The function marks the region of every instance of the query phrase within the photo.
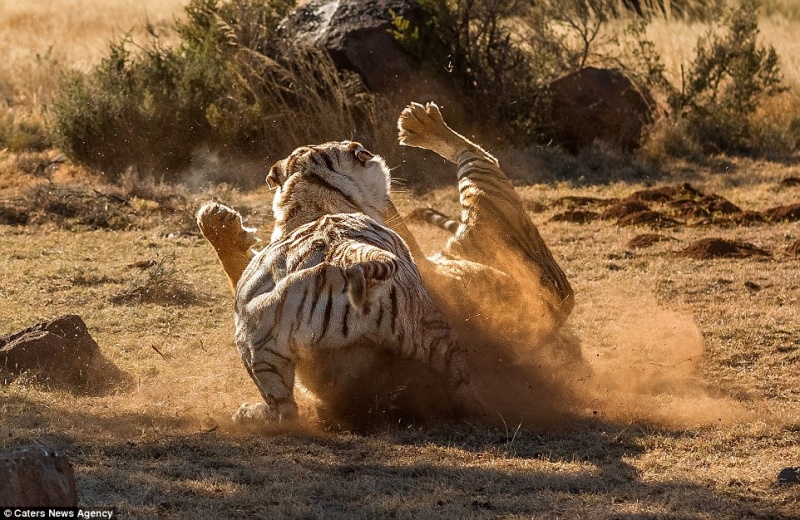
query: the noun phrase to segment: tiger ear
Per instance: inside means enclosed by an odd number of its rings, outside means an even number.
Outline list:
[[[272,191],[276,189],[282,185],[282,180],[284,176],[284,172],[282,162],[280,161],[274,164],[270,169],[268,174],[266,178],[266,182],[270,190]]]

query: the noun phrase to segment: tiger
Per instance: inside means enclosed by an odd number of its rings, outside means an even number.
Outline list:
[[[480,400],[470,386],[458,340],[449,323],[429,297],[409,248],[397,233],[383,225],[382,211],[387,207],[390,178],[386,163],[356,142],[331,142],[316,146],[302,146],[271,167],[266,180],[276,192],[273,202],[275,223],[269,245],[257,253],[254,230],[244,227],[241,215],[221,203],[207,203],[199,210],[197,218],[201,231],[217,250],[235,293],[235,342],[246,370],[258,388],[264,402],[242,404],[233,420],[279,422],[295,419],[299,414],[294,392],[296,374],[307,388],[323,401],[332,386],[342,387],[336,379],[357,378],[381,364],[385,351],[399,358],[412,359],[435,371],[458,410],[480,410]]]
[[[273,200],[275,224],[269,246],[257,253],[254,231],[244,226],[242,216],[217,202],[204,205],[197,215],[201,231],[215,248],[236,295],[236,341],[246,367],[266,402],[242,405],[234,417],[272,420],[297,416],[291,390],[295,368],[322,400],[343,379],[356,380],[365,373],[390,373],[397,371],[397,360],[412,356],[446,378],[450,392],[460,404],[460,412],[486,416],[488,405],[469,375],[497,364],[501,374],[534,337],[544,337],[561,329],[575,304],[571,285],[524,209],[522,202],[494,156],[448,127],[437,105],[412,103],[403,110],[398,121],[399,144],[428,150],[457,165],[461,219],[447,223],[453,235],[439,253],[427,257],[389,197],[389,171],[383,160],[352,141],[299,148],[271,168],[266,182],[277,191]],[[407,297],[401,337],[381,323],[393,287],[395,296]],[[344,318],[359,318],[359,340],[343,331]],[[401,356],[380,357],[387,347]],[[319,366],[327,363],[338,368],[326,371]],[[569,359],[581,354],[569,352]]]

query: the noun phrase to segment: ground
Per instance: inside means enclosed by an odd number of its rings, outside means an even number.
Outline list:
[[[638,190],[686,183],[706,195],[717,194],[743,210],[760,211],[798,203],[800,188],[789,179],[799,177],[795,164],[724,158],[705,166],[672,163],[658,178],[594,183],[586,179],[520,184],[519,190],[531,215],[575,286],[576,308],[566,325],[598,375],[595,401],[589,401],[579,420],[548,429],[512,422],[497,430],[466,423],[420,427],[403,425],[368,434],[322,430],[314,424],[311,397],[302,398],[309,420],[293,427],[242,431],[228,421],[240,402],[259,399],[233,348],[231,295],[213,250],[194,229],[190,213],[204,200],[215,197],[238,208],[268,237],[270,193],[265,188],[246,193],[217,186],[200,193],[143,183],[119,187],[94,179],[90,187],[75,180],[89,175],[73,165],[63,165],[47,179],[18,170],[4,177],[1,200],[29,212],[27,225],[0,225],[2,335],[65,313],[81,314],[106,357],[130,376],[115,391],[96,394],[51,390],[24,377],[0,389],[0,446],[42,442],[67,452],[75,466],[80,505],[115,506],[126,517],[366,517],[671,517],[680,518],[797,517],[800,500],[797,486],[778,485],[777,474],[783,467],[800,465],[800,323],[800,263],[789,247],[800,238],[798,221],[731,223],[724,214],[678,216],[675,212],[688,198],[684,188],[672,191],[675,202],[646,202],[650,208],[679,219],[679,226],[619,225],[617,219],[588,218],[586,222],[563,220],[570,211],[601,214]],[[679,254],[697,240],[714,237],[745,242],[770,253],[740,258],[695,259]],[[454,215],[456,189],[442,187],[423,193],[398,193],[401,214],[428,203]],[[411,223],[425,250],[432,251],[446,239],[445,233]],[[645,248],[631,248],[628,241],[646,233],[668,237]],[[63,210],[74,193],[84,193],[83,214]],[[54,205],[47,193],[66,203]],[[93,207],[108,217],[99,221]]]

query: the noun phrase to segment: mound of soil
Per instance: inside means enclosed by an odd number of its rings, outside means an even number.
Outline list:
[[[800,186],[800,178],[796,177],[789,177],[780,181],[779,185],[782,187],[795,187]]]
[[[581,224],[590,222],[599,218],[601,216],[597,213],[592,211],[580,210],[568,210],[554,215],[550,220],[557,222],[566,222],[579,223]]]
[[[704,195],[696,199],[683,199],[671,201],[670,205],[673,209],[676,215],[685,218],[700,218],[709,217],[716,214],[733,214],[743,212],[740,208],[723,197],[715,194],[710,195]]]
[[[526,210],[535,213],[540,213],[546,210],[547,206],[539,202],[535,201],[528,200],[524,200],[523,205]]]
[[[674,227],[682,224],[681,222],[659,212],[647,210],[630,214],[621,218],[617,222],[617,224],[623,226],[646,225],[655,228],[665,228]]]
[[[603,206],[605,206],[616,203],[619,199],[609,198],[602,198],[583,196],[564,196],[554,201],[552,206],[569,207]]]
[[[635,192],[628,197],[628,200],[636,200],[644,202],[666,202],[678,199],[692,199],[701,197],[705,194],[696,189],[688,183],[683,184],[674,186],[667,186],[642,190]]]
[[[613,205],[602,214],[602,218],[607,219],[617,219],[645,211],[650,211],[650,207],[640,201],[634,200],[623,200]]]
[[[658,242],[671,241],[676,240],[673,238],[665,235],[657,234],[642,234],[636,236],[629,241],[627,245],[630,248],[644,248],[649,247]]]
[[[703,260],[717,258],[745,258],[757,256],[770,256],[771,253],[752,244],[746,242],[729,240],[718,238],[706,238],[694,242],[685,249],[677,253],[680,256]]]
[[[787,248],[787,253],[790,255],[796,256],[800,257],[800,240],[798,240],[793,243]]]
[[[0,201],[0,225],[9,225],[14,226],[27,224],[30,218],[29,213],[23,208],[12,202]]]
[[[788,205],[780,206],[768,209],[763,212],[764,217],[771,222],[776,222],[787,221],[794,222],[800,220],[800,204]]]

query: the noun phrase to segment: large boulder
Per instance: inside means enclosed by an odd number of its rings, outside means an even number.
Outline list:
[[[0,506],[9,507],[77,507],[77,494],[74,473],[72,465],[66,456],[49,448],[41,446],[22,446],[0,452]]]
[[[548,98],[544,105],[544,120],[543,135],[573,154],[600,141],[613,148],[629,151],[636,149],[640,144],[643,128],[652,121],[651,104],[646,97],[630,80],[617,70],[588,67],[553,81],[549,86],[546,94]]]
[[[60,386],[85,386],[89,383],[98,362],[101,358],[98,345],[88,332],[86,325],[78,315],[66,315],[49,321],[40,322],[17,333],[0,338],[0,384],[6,384],[22,373],[27,371],[41,381]]]
[[[412,62],[390,33],[392,14],[414,21],[419,15],[419,8],[415,2],[406,0],[314,0],[292,12],[280,25],[279,30],[283,36],[295,44],[313,46],[327,51],[339,69],[350,70],[358,73],[363,79],[367,87],[374,92],[384,92],[394,89],[398,80],[407,76],[414,68]]]
[[[398,114],[408,101],[433,101],[447,108],[449,121],[461,114],[460,107],[455,107],[456,101],[462,98],[444,77],[423,73],[412,58],[404,50],[391,33],[393,16],[400,17],[414,24],[419,22],[424,15],[416,0],[313,0],[294,11],[280,24],[279,31],[285,39],[295,45],[315,47],[327,51],[338,69],[357,73],[369,90],[387,97]]]

